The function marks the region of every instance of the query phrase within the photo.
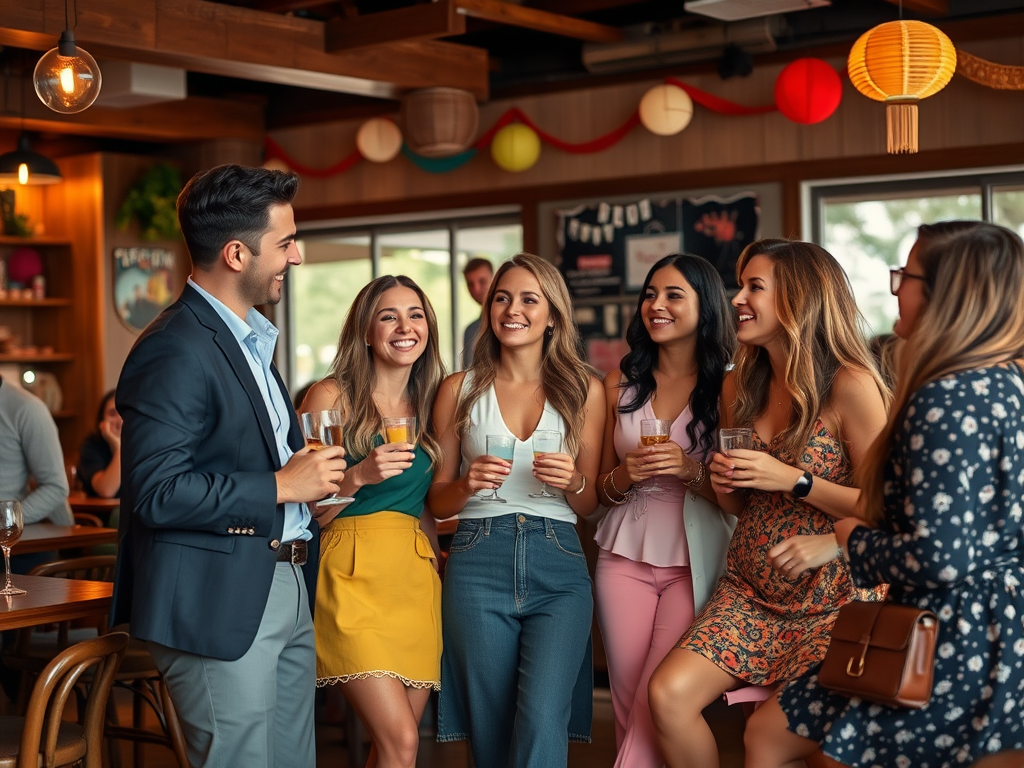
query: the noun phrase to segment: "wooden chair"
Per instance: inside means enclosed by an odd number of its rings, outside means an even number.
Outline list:
[[[86,768],[102,768],[102,742],[107,701],[117,668],[126,650],[129,638],[125,633],[111,633],[67,648],[54,657],[41,673],[32,691],[25,717],[0,716],[0,768],[28,768],[64,766],[81,763]],[[90,676],[90,685],[83,712],[79,711],[80,724],[62,720],[68,698],[76,688],[84,672],[93,667],[97,668]]]
[[[104,527],[104,524],[100,517],[91,513],[83,512],[74,512],[73,515],[75,524],[83,526],[96,527]]]

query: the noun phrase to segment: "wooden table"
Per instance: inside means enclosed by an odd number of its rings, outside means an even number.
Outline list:
[[[72,494],[68,499],[70,505],[73,512],[100,513],[108,513],[119,506],[120,503],[118,498],[102,498],[88,497],[84,495]]]
[[[15,575],[11,577],[14,586],[25,589],[28,594],[11,596],[0,595],[0,631],[94,616],[109,612],[113,587],[113,583],[41,576]]]
[[[117,530],[113,528],[103,528],[92,526],[65,526],[46,523],[33,523],[25,526],[22,536],[12,548],[12,554],[23,554],[117,543]]]

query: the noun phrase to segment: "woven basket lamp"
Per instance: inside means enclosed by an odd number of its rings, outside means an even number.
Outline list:
[[[848,68],[850,79],[859,92],[872,99],[886,103],[887,147],[889,153],[916,153],[918,149],[918,125],[917,102],[938,92],[948,84],[956,68],[956,51],[948,37],[935,27],[920,21],[894,21],[879,25],[862,35],[855,43],[849,55]]]
[[[474,96],[468,91],[445,87],[435,87],[413,91],[403,97],[401,113],[405,142],[412,151],[422,156],[432,158],[452,156],[466,150],[473,140],[478,126],[479,114]]]

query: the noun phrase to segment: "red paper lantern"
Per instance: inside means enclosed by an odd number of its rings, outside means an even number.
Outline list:
[[[775,85],[775,101],[780,111],[789,119],[797,123],[808,125],[820,122],[831,116],[839,106],[842,96],[842,83],[836,70],[825,61],[813,58],[803,58],[792,62],[780,72]]]

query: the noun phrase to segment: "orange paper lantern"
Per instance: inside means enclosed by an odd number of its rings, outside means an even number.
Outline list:
[[[956,67],[956,51],[948,37],[935,27],[921,21],[895,21],[882,24],[868,31],[856,41],[849,56],[848,67],[851,82],[864,96],[886,103],[888,153],[918,152],[918,129],[917,102],[940,91],[951,79]]]

